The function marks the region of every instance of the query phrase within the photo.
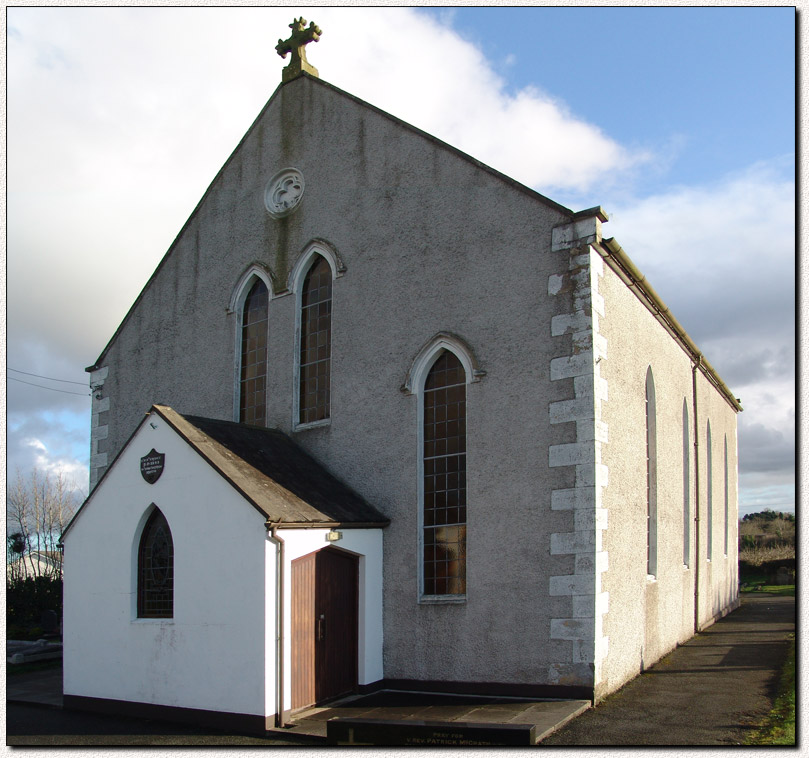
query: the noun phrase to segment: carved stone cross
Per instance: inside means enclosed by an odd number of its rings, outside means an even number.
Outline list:
[[[301,17],[295,20],[288,26],[293,30],[290,38],[285,41],[279,40],[275,49],[282,58],[286,57],[287,53],[291,53],[290,63],[282,70],[282,81],[286,82],[305,72],[317,77],[319,72],[306,60],[305,45],[313,41],[317,42],[322,34],[321,29],[312,21],[307,28],[305,19]]]

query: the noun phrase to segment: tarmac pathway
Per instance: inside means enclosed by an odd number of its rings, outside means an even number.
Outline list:
[[[787,655],[790,635],[795,632],[795,598],[761,594],[745,594],[740,608],[675,650],[642,675],[543,741],[541,745],[656,746],[725,746],[742,744],[752,725],[770,710],[775,697],[781,668]]]

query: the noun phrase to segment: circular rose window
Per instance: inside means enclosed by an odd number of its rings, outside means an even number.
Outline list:
[[[293,168],[287,168],[277,173],[267,184],[264,195],[265,205],[270,215],[276,218],[281,218],[293,212],[299,205],[302,199],[304,190],[304,180],[301,172]]]

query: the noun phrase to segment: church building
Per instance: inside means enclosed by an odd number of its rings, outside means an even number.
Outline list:
[[[574,212],[435,138],[322,80],[306,59],[304,44],[321,34],[300,18],[278,53],[292,56],[281,83],[214,180],[92,367],[91,493],[64,533],[64,706],[185,719],[260,731],[288,722],[307,706],[376,689],[600,700],[737,605],[737,400],[616,240],[603,235],[608,216],[600,207]]]

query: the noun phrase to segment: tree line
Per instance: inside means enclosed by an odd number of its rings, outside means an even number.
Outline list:
[[[80,495],[75,486],[63,473],[44,473],[35,468],[26,478],[18,471],[14,481],[7,489],[7,581],[14,581],[29,577],[61,577],[61,555],[60,536],[77,509]]]
[[[62,473],[53,474],[34,469],[26,478],[18,470],[15,481],[7,487],[7,565],[6,598],[7,639],[35,639],[58,623],[62,614],[62,556],[60,536],[77,509],[82,497],[75,485]]]

